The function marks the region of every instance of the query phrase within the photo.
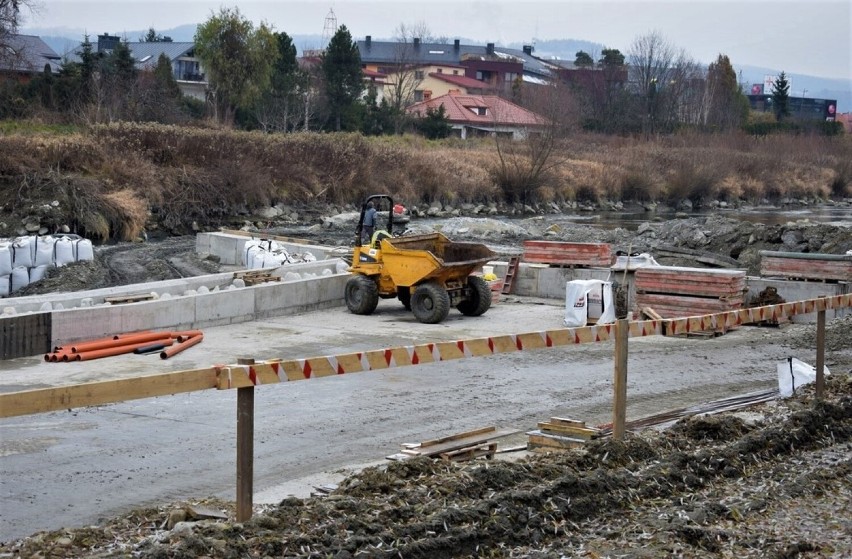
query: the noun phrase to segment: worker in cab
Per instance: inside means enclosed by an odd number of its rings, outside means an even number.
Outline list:
[[[362,227],[362,245],[369,244],[371,241],[376,225],[377,212],[372,201],[367,203],[367,207],[364,213],[364,217]]]

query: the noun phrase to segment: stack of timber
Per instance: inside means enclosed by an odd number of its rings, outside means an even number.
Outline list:
[[[517,433],[519,431],[507,429],[498,429],[492,426],[417,443],[402,443],[401,452],[385,457],[389,460],[405,460],[421,456],[439,458],[445,461],[458,461],[471,460],[478,457],[492,458],[497,451],[496,439]]]
[[[762,277],[777,277],[789,279],[817,280],[827,282],[852,281],[852,255],[848,254],[844,255],[809,253],[790,253],[771,251],[760,251],[761,260],[760,271]]]
[[[148,301],[153,299],[154,295],[151,293],[144,293],[142,294],[130,294],[118,296],[112,296],[104,297],[104,302],[112,305]]]
[[[279,281],[282,279],[277,276],[273,276],[271,271],[267,270],[251,270],[247,271],[234,272],[234,279],[243,279],[246,286],[251,286],[266,282]]]
[[[523,261],[529,263],[537,263],[560,267],[610,267],[613,263],[611,245],[604,243],[578,243],[551,241],[528,240],[523,243],[524,248]]]
[[[660,266],[649,266],[638,269],[635,274],[636,304],[639,309],[651,308],[658,316],[666,319],[709,314],[729,311],[742,308],[744,303],[744,295],[747,290],[746,283],[746,272],[742,270],[729,270]]]
[[[593,427],[587,427],[585,422],[571,419],[556,417],[551,417],[548,422],[538,422],[538,429],[527,433],[528,437],[528,449],[533,451],[544,452],[565,450],[582,447],[590,440],[601,436],[601,431]]]

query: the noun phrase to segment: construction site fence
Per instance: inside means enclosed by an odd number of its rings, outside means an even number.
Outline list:
[[[616,387],[614,411],[615,423],[623,423],[626,392],[627,338],[662,335],[680,335],[692,332],[724,331],[743,325],[776,321],[799,314],[819,313],[818,327],[824,327],[825,311],[852,307],[852,293],[730,311],[686,318],[634,321],[620,320],[620,324],[627,327],[627,336],[614,324],[568,328],[422,344],[299,359],[249,360],[240,363],[138,377],[0,394],[0,419],[210,389],[223,390],[238,389],[237,438],[238,518],[250,517],[250,492],[251,450],[253,425],[254,386],[441,362],[451,360],[614,340],[617,332],[624,342],[616,345],[615,357]],[[821,346],[818,350],[818,367]]]

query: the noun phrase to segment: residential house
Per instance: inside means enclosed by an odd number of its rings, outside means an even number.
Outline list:
[[[416,37],[410,42],[384,41],[373,41],[370,35],[357,43],[363,67],[388,74],[398,71],[401,66],[408,67],[420,66],[429,67],[463,68],[466,77],[486,83],[485,90],[508,91],[517,80],[533,84],[541,84],[548,83],[555,78],[558,66],[533,56],[532,46],[524,46],[522,50],[497,47],[493,42],[485,45],[462,45],[457,38],[452,44],[438,43],[423,43]]]
[[[165,54],[171,63],[173,75],[182,93],[187,96],[193,97],[202,101],[206,100],[206,96],[208,84],[201,62],[195,55],[195,47],[194,42],[126,42],[128,47],[135,62],[136,68],[140,70],[152,70],[157,65],[160,54]],[[105,34],[98,36],[96,45],[92,45],[98,53],[108,54],[122,41],[121,37]],[[79,48],[69,56],[72,60],[79,61]]]
[[[402,87],[411,98],[411,102],[417,102],[425,100],[452,92],[479,94],[490,92],[489,84],[465,76],[466,69],[460,65],[430,64],[432,65],[415,65],[398,68],[385,67],[381,71],[372,66],[363,69],[365,73],[374,73],[384,77],[385,96],[393,96],[396,87]]]
[[[465,139],[470,136],[505,135],[515,139],[523,139],[529,134],[547,125],[547,120],[535,113],[497,96],[485,95],[446,94],[413,105],[407,108],[408,114],[419,117],[424,117],[430,109],[434,110],[442,106],[453,130],[460,138]]]
[[[0,48],[0,76],[6,79],[12,79],[21,83],[26,83],[31,80],[33,76],[44,73],[46,68],[53,74],[58,74],[60,70],[61,57],[38,36],[24,35],[9,35]]]

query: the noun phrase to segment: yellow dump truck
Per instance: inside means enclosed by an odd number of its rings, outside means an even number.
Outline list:
[[[398,298],[422,323],[439,323],[447,317],[450,308],[456,307],[465,316],[481,316],[491,307],[491,290],[483,277],[470,275],[496,256],[487,246],[477,243],[454,242],[440,233],[392,237],[393,220],[391,216],[394,201],[387,195],[372,195],[363,203],[358,225],[352,265],[349,269],[353,274],[345,286],[345,302],[352,313],[366,315],[373,314],[380,298]],[[387,230],[377,230],[368,240],[364,236],[364,218],[369,202],[380,208],[388,207]]]

